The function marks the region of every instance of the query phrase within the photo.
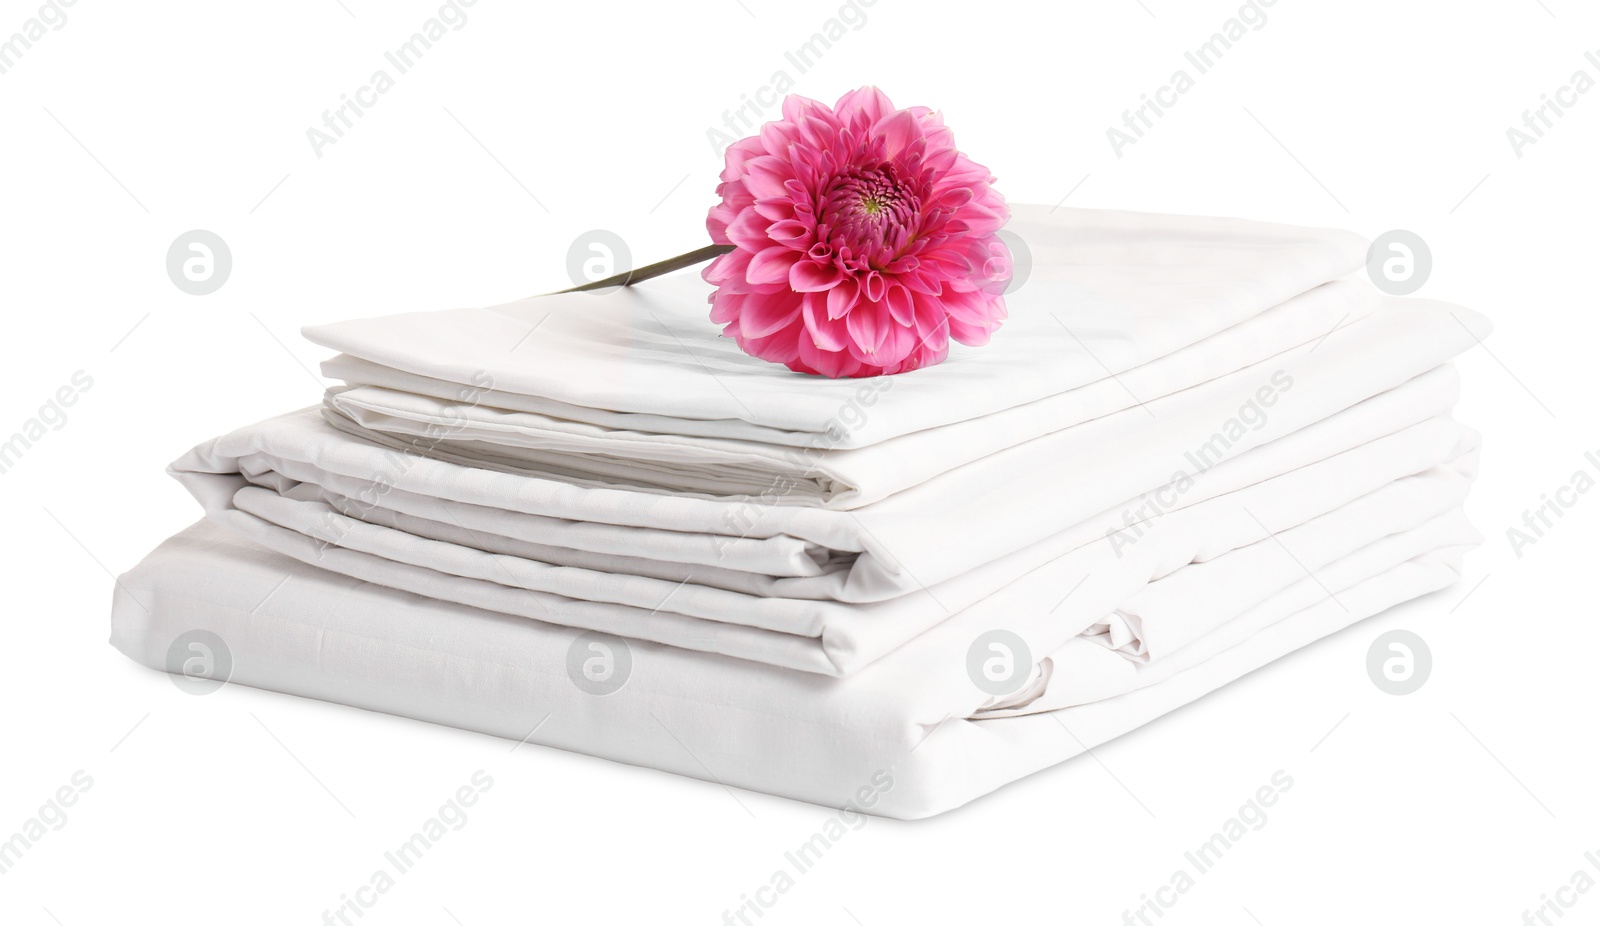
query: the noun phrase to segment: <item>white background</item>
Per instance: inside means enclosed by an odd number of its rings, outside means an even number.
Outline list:
[[[1595,251],[1600,90],[1589,93],[1519,159],[1505,133],[1600,53],[1600,14],[1576,0],[1499,0],[1477,4],[1282,0],[1140,142],[1115,156],[1105,134],[1239,9],[1233,0],[1020,4],[881,0],[804,75],[783,57],[839,12],[836,0],[531,4],[483,0],[320,159],[305,135],[439,8],[434,0],[289,0],[271,4],[78,2],[0,78],[0,434],[9,435],[79,369],[95,380],[68,417],[0,479],[5,608],[0,674],[0,840],[9,836],[81,768],[95,784],[0,881],[0,921],[10,924],[148,922],[318,923],[479,768],[495,779],[469,819],[364,916],[363,923],[720,922],[827,818],[824,809],[554,751],[244,688],[194,698],[106,646],[110,578],[199,512],[162,468],[196,441],[319,398],[318,350],[298,339],[299,326],[357,315],[498,302],[566,285],[567,245],[597,226],[622,234],[641,263],[699,246],[720,163],[705,132],[785,68],[799,93],[832,102],[844,89],[875,82],[899,105],[935,106],[1011,201],[1258,218],[1422,235],[1433,247],[1434,274],[1419,295],[1469,304],[1496,320],[1496,336],[1461,359],[1467,390],[1458,415],[1487,433],[1484,471],[1469,510],[1487,538],[1460,585],[1347,630],[1132,734],[944,817],[912,825],[875,819],[849,836],[758,922],[877,925],[904,922],[1120,922],[1280,768],[1295,784],[1254,830],[1167,912],[1161,923],[1517,923],[1600,854],[1594,735],[1600,633],[1594,596],[1600,490],[1584,497],[1519,558],[1505,533],[1597,455]],[[1407,698],[1379,693],[1363,668],[1371,639],[1397,626],[1422,634],[1435,656],[1429,683]],[[195,227],[219,233],[233,249],[232,278],[208,297],[180,293],[164,270],[169,243]],[[0,40],[37,13],[38,0],[0,0]],[[1566,922],[1600,918],[1599,888],[1578,898]]]

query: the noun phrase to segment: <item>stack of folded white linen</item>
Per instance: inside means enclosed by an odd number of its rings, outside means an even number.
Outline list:
[[[1485,318],[1459,306],[1383,297],[1363,277],[1367,242],[1350,233],[1240,221],[1019,206],[1009,227],[1031,250],[1032,269],[1007,298],[1011,316],[991,342],[914,373],[848,381],[805,376],[745,355],[706,318],[707,284],[689,273],[603,293],[567,292],[495,306],[368,318],[306,329],[308,339],[337,352],[323,372],[342,383],[317,406],[255,424],[196,447],[170,469],[204,506],[206,519],[167,541],[118,583],[111,642],[140,663],[177,672],[169,652],[189,632],[215,633],[231,654],[233,682],[407,716],[819,803],[905,819],[938,814],[1122,734],[1325,635],[1458,579],[1462,554],[1481,541],[1461,511],[1477,467],[1479,435],[1451,418],[1459,381],[1450,360],[1489,333]]]

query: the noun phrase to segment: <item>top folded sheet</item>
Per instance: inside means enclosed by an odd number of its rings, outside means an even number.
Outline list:
[[[307,339],[343,353],[323,366],[327,374],[355,385],[388,385],[447,398],[490,395],[489,405],[577,422],[649,433],[740,439],[794,447],[862,448],[902,435],[984,416],[1102,380],[1200,342],[1364,265],[1367,242],[1351,232],[1300,228],[1232,219],[1172,216],[1017,205],[1007,229],[1022,238],[1031,254],[1031,271],[1007,297],[1011,317],[987,347],[953,349],[949,362],[910,375],[860,380],[831,380],[799,374],[744,354],[707,319],[708,285],[690,274],[605,293],[558,293],[496,306],[382,316],[306,328]]]

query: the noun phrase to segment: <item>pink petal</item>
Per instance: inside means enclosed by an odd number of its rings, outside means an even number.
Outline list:
[[[958,319],[952,316],[949,320],[949,326],[952,337],[961,343],[971,346],[981,346],[988,342],[992,329],[986,326],[972,324]]]
[[[926,295],[937,296],[941,288],[934,274],[920,268],[911,272],[899,274],[897,278],[908,289],[915,293]]]
[[[761,156],[752,159],[745,164],[744,183],[757,200],[786,198],[785,183],[794,179],[792,169],[787,163],[775,157]]]
[[[807,115],[821,109],[827,109],[824,105],[814,100],[795,94],[790,94],[784,98],[781,109],[784,121],[790,123],[798,123]]]
[[[990,305],[993,298],[977,291],[962,292],[958,291],[946,291],[941,298],[941,303],[948,314],[953,318],[971,324],[986,325],[995,317]]]
[[[862,292],[869,301],[876,302],[882,299],[886,285],[882,275],[875,271],[870,271],[862,282]]]
[[[835,106],[835,111],[842,121],[848,121],[856,115],[864,115],[867,126],[875,124],[885,115],[894,111],[894,106],[883,92],[874,86],[869,86],[845,93]]]
[[[900,363],[918,346],[919,340],[915,331],[908,327],[892,323],[886,326],[885,336],[875,351],[874,362],[887,366]]]
[[[765,232],[773,241],[802,251],[808,248],[812,231],[811,227],[806,224],[793,219],[788,219],[771,224]]]
[[[974,193],[971,187],[962,186],[949,189],[939,196],[938,202],[942,208],[951,209],[956,209],[965,205],[974,198]]]
[[[719,290],[713,293],[711,299],[712,309],[710,315],[712,321],[721,325],[725,325],[735,322],[739,319],[743,302],[748,296],[741,294],[727,293]]]
[[[768,234],[768,221],[753,209],[745,209],[728,225],[727,234],[730,243],[748,251],[759,251],[772,244]]]
[[[745,278],[751,252],[735,250],[722,255],[711,262],[702,272],[702,278],[709,283],[720,285],[732,280]]]
[[[755,285],[783,283],[787,282],[791,268],[800,256],[796,252],[780,246],[770,246],[756,253],[751,258],[746,274],[748,282]]]
[[[737,217],[737,210],[730,204],[723,202],[712,208],[708,213],[706,221],[706,228],[714,244],[732,244],[726,233],[727,226]]]
[[[725,153],[725,168],[721,175],[721,179],[727,181],[733,180],[742,174],[744,165],[749,159],[761,155],[763,150],[759,137],[752,136],[738,141],[729,146]]]
[[[736,333],[734,337],[744,351],[754,357],[776,363],[791,365],[799,359],[799,342],[804,339],[803,326],[797,320],[794,324],[771,335],[763,338],[746,338]]]
[[[846,321],[829,319],[826,313],[825,297],[813,293],[803,296],[803,317],[806,331],[812,343],[822,350],[837,351],[844,349],[850,337]]]
[[[885,140],[887,157],[893,158],[901,153],[915,140],[921,137],[921,132],[914,115],[904,110],[889,114],[873,126],[874,133],[882,136]]]
[[[864,302],[858,304],[846,317],[847,327],[858,357],[872,358],[876,363],[875,355],[880,350],[892,327],[896,327],[888,315],[887,308],[878,303]]]
[[[796,262],[791,268],[788,279],[791,287],[798,292],[823,292],[833,287],[844,278],[843,272],[836,266],[831,263],[823,263],[807,259]]]
[[[837,319],[843,317],[857,304],[860,293],[859,284],[852,278],[847,278],[828,291],[827,308],[827,314],[830,319]]]
[[[744,297],[738,320],[740,333],[749,339],[769,336],[795,322],[801,312],[801,299],[794,293],[775,293],[771,294],[754,294]]]
[[[898,324],[909,327],[913,325],[915,316],[911,292],[903,286],[896,284],[890,286],[883,300],[888,309],[891,316]]]
[[[772,222],[791,220],[795,218],[795,207],[792,202],[783,200],[764,200],[757,202],[752,200],[754,209],[762,216]]]
[[[821,375],[832,378],[860,375],[864,367],[845,350],[829,350],[815,345],[802,335],[798,345],[799,359],[810,369]]]
[[[783,155],[789,146],[794,142],[796,134],[791,126],[779,121],[765,123],[760,130],[761,145],[766,154],[777,156]]]

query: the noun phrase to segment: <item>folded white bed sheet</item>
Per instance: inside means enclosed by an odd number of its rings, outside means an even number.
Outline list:
[[[1178,518],[1185,509],[1222,497],[1326,461],[1357,474],[1330,485],[1391,480],[1437,462],[1462,441],[1459,427],[1441,418],[1456,401],[1455,371],[1429,365],[1463,350],[1477,316],[1425,303],[1400,303],[1283,359],[1279,369],[1258,368],[1035,440],[854,512],[762,507],[746,501],[699,499],[571,486],[545,478],[493,472],[390,451],[332,427],[312,410],[270,420],[201,446],[173,467],[211,516],[278,552],[382,584],[514,614],[823,673],[845,675],[1031,570],[1048,569],[1065,581],[1089,571],[1106,581],[1142,573],[1156,546],[1111,533],[1153,509],[1200,538],[1215,505]],[[1296,497],[1325,511],[1359,494],[1338,489]],[[1238,418],[1262,389],[1276,390],[1273,406],[1245,425]],[[940,527],[963,523],[963,543],[950,545]],[[1078,433],[1116,428],[1129,432],[1118,441]],[[1117,605],[1083,595],[1073,606]],[[1261,517],[1274,517],[1277,503],[1258,502]],[[699,542],[698,554],[674,555]]]
[[[232,656],[232,682],[405,716],[822,804],[908,820],[940,813],[1114,738],[1327,634],[1457,579],[1461,553],[1480,538],[1449,511],[1408,531],[1380,538],[1308,576],[1295,571],[1281,589],[1164,658],[1142,665],[1079,637],[1046,649],[1053,621],[990,607],[967,609],[850,678],[833,678],[678,648],[630,640],[631,672],[621,690],[602,697],[582,691],[568,675],[568,656],[579,631],[385,588],[280,556],[205,521],[164,543],[117,584],[111,642],[133,660],[162,670],[179,635],[197,629],[219,634]],[[1030,703],[1008,706],[979,691],[964,672],[965,650],[979,634],[999,625],[1017,631],[1044,657]]]
[[[504,396],[345,359],[329,365],[351,383],[383,382],[387,385],[353,385],[329,391],[325,404],[332,424],[394,448],[493,470],[550,476],[574,484],[714,497],[760,495],[773,504],[856,509],[960,466],[1047,434],[1154,401],[1265,362],[1296,347],[1312,347],[1336,327],[1357,323],[1379,308],[1377,292],[1351,280],[1322,285],[1204,339],[1110,377],[990,414],[916,431],[860,447],[830,447],[874,415],[897,415],[896,377],[883,377],[857,389],[855,404],[839,409],[829,434],[806,448],[742,438],[653,433],[568,420],[494,405]],[[1066,326],[1064,311],[1061,326],[1047,328],[1042,335],[1059,341],[1066,356],[1081,355],[1086,348]]]
[[[833,381],[797,374],[745,355],[704,320],[709,286],[690,273],[604,294],[560,293],[494,307],[400,314],[305,328],[308,339],[345,354],[323,367],[334,378],[459,401],[464,390],[492,407],[645,434],[734,438],[795,447],[865,447],[896,436],[984,416],[1081,387],[1192,346],[1365,265],[1366,241],[1350,232],[1299,228],[1231,219],[1171,216],[1016,205],[1007,229],[1025,240],[1032,257],[1025,283],[1007,297],[1010,318],[992,343],[980,349],[955,348],[949,361],[911,376]],[[841,416],[888,384],[893,411],[841,425]],[[421,384],[450,383],[442,396]],[[1352,298],[1352,318],[1361,316],[1360,298]]]
[[[1238,513],[1246,508],[1282,530],[1391,481],[1471,452],[1477,435],[1442,416],[1456,398],[1454,369],[1443,368],[1326,422],[1214,467],[1190,482],[1106,508],[1044,542],[907,596],[867,604],[742,594],[682,580],[561,566],[450,542],[337,515],[318,501],[299,501],[304,482],[278,490],[213,476],[192,485],[213,518],[268,548],[365,580],[526,617],[824,673],[847,674],[982,597],[1018,593],[1005,587],[1023,575],[1049,576],[1051,589],[1071,589],[1087,574],[1094,578],[1065,608],[1102,617],[1134,591],[1166,560],[1187,562],[1207,543],[1246,542],[1262,529]],[[1130,527],[1128,513],[1152,508],[1162,516]],[[487,534],[462,527],[468,542],[484,543]],[[1041,607],[1040,600],[1014,597],[1016,607]],[[314,429],[322,423],[308,413],[298,422]],[[1047,606],[1057,606],[1060,593],[1050,593]]]
[[[474,466],[471,473],[441,477],[436,462],[394,452],[380,459],[370,442],[348,442],[323,453],[321,467],[370,482],[375,469],[386,484],[377,506],[411,504],[413,495],[438,495],[427,483],[450,483],[450,501],[564,521],[582,521],[595,543],[554,543],[781,577],[821,578],[829,597],[852,601],[880,600],[917,591],[1045,538],[1114,502],[1168,483],[1178,469],[1194,469],[1185,454],[1196,453],[1204,465],[1239,456],[1424,373],[1475,344],[1489,329],[1477,313],[1436,303],[1394,300],[1368,320],[1327,334],[1324,339],[1198,387],[1054,432],[958,468],[852,512],[780,505],[768,497],[717,499],[573,486],[559,479],[515,476]],[[181,471],[230,472],[230,457],[263,452],[248,428],[200,449],[175,467]],[[948,523],[963,524],[963,544],[946,543],[943,530]],[[1250,407],[1264,388],[1274,408]],[[662,549],[691,538],[692,551]],[[352,497],[375,494],[346,484]],[[607,531],[605,525],[648,530]]]

